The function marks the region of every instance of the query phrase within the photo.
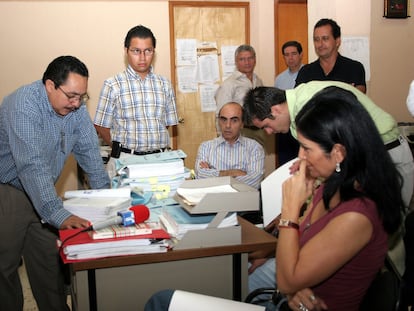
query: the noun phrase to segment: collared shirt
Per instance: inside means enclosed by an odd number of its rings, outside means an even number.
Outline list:
[[[61,116],[56,113],[49,102],[44,84],[40,80],[20,88],[5,98],[0,106],[0,183],[8,184],[27,193],[41,219],[58,228],[71,213],[64,209],[62,201],[57,195],[54,185],[58,178],[68,157],[72,153],[89,178],[88,180],[92,188],[109,188],[110,184],[109,178],[104,168],[99,148],[98,138],[85,105],[65,116]]]
[[[246,176],[237,176],[236,179],[258,189],[264,174],[264,161],[265,155],[263,147],[259,143],[252,139],[240,136],[234,144],[229,144],[221,135],[215,139],[203,142],[199,147],[195,165],[196,178],[218,177],[221,170],[225,170],[238,169],[246,172]],[[200,162],[204,161],[211,165],[209,169],[200,168]]]
[[[295,72],[291,72],[289,68],[287,68],[287,69],[278,75],[275,79],[274,87],[284,90],[289,89],[293,89],[295,86],[297,76],[300,69],[299,70]],[[303,66],[302,64],[300,68],[304,67]]]
[[[169,147],[170,145],[170,139],[167,126],[176,125],[178,121],[174,91],[169,80],[152,72],[152,68],[148,74],[143,80],[129,65],[126,70],[110,78],[105,81],[101,92],[94,121],[96,125],[111,129],[111,134],[112,140],[120,143],[123,147],[138,151],[149,151]]]
[[[365,75],[365,71],[363,65],[359,62],[343,56],[338,54],[335,64],[332,70],[326,75],[320,64],[319,59],[309,64],[303,66],[300,71],[296,79],[296,85],[307,82],[316,80],[323,81],[340,81],[348,83],[356,86],[361,85],[366,86]]]
[[[236,102],[243,106],[243,100],[246,93],[252,88],[259,86],[263,86],[262,80],[255,74],[253,74],[253,82],[244,74],[236,70],[233,74],[226,79],[217,90],[215,96],[216,105],[217,105],[216,111],[216,115],[217,115],[222,106],[230,102]]]
[[[296,116],[306,103],[319,91],[329,86],[336,86],[351,91],[356,96],[359,101],[366,109],[371,116],[385,144],[396,140],[399,136],[399,129],[396,120],[389,114],[376,105],[370,98],[353,86],[346,83],[334,81],[311,81],[311,82],[300,84],[294,89],[286,90],[286,95],[287,103],[291,120],[291,132],[294,137],[297,137],[296,129],[296,125],[294,121]]]

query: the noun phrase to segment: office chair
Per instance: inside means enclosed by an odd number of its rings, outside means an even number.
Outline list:
[[[360,311],[369,311],[373,310],[380,311],[394,311],[398,310],[400,294],[400,278],[399,276],[390,265],[390,262],[387,256],[384,266],[378,273],[371,284],[360,305]],[[245,300],[246,303],[259,304],[265,303],[267,301],[260,299],[254,299],[257,297],[264,294],[268,297],[272,294],[272,299],[275,304],[278,304],[281,300],[282,295],[276,288],[260,288],[249,293]],[[280,310],[290,310],[286,301],[280,304]]]

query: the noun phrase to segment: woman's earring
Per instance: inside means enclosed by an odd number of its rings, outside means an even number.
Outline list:
[[[340,163],[338,162],[337,161],[335,171],[338,173],[342,172],[341,171]]]

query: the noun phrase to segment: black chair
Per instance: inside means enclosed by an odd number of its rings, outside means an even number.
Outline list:
[[[414,306],[414,211],[406,216],[405,223],[405,234],[404,239],[405,253],[405,270],[402,278],[400,296],[399,311],[407,311]]]
[[[400,278],[391,265],[387,257],[384,267],[378,273],[366,293],[360,306],[360,311],[369,311],[373,310],[378,311],[394,311],[398,310],[400,294]],[[260,288],[249,293],[245,300],[246,303],[260,304],[262,305],[271,299],[276,305],[280,300],[282,295],[276,288]],[[286,302],[281,305],[280,310],[290,310]],[[260,297],[267,297],[263,299]]]

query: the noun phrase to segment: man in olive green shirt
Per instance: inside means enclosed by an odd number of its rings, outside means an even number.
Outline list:
[[[367,110],[374,121],[387,149],[403,178],[403,183],[402,196],[405,204],[408,208],[413,192],[414,184],[414,165],[412,153],[407,142],[400,134],[397,123],[393,117],[375,104],[370,98],[353,86],[346,83],[334,81],[313,81],[299,85],[295,89],[286,90],[286,91],[271,87],[258,87],[249,91],[246,95],[244,101],[244,116],[246,122],[262,129],[268,134],[279,133],[287,133],[290,127],[292,135],[297,138],[295,118],[298,113],[307,102],[317,93],[321,90],[327,87],[333,86],[348,90],[353,93]]]

